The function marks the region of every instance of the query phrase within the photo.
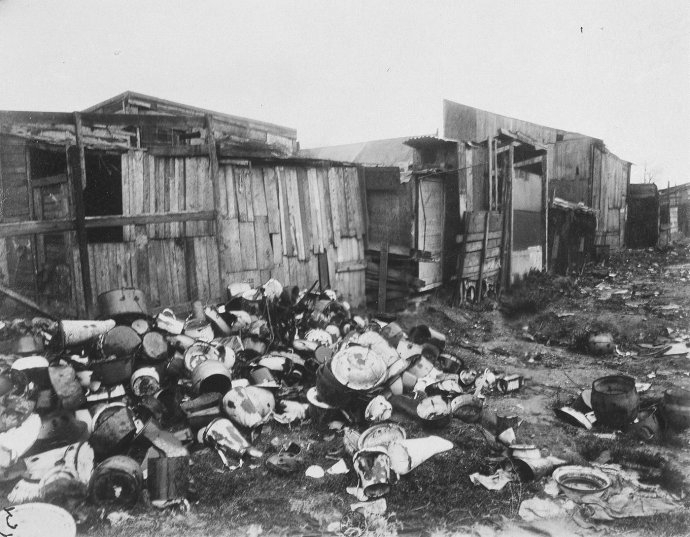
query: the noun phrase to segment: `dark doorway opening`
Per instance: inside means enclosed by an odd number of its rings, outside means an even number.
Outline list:
[[[119,155],[114,155],[92,151],[86,151],[85,158],[87,184],[83,194],[84,198],[85,216],[91,216],[122,215],[122,192],[121,159]],[[87,239],[89,243],[123,242],[123,229],[120,225],[111,227],[93,228],[87,229]]]

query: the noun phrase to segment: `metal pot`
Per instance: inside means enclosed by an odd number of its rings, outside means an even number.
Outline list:
[[[620,375],[601,377],[593,382],[591,399],[592,407],[598,422],[613,427],[623,427],[633,422],[637,416],[639,405],[639,396],[636,390],[634,378]]]
[[[128,318],[133,320],[137,318],[142,318],[147,316],[148,312],[145,294],[141,290],[133,288],[121,288],[102,293],[97,297],[98,319],[107,319],[111,318],[118,319]]]

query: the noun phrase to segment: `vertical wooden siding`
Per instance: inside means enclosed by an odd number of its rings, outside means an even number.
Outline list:
[[[224,287],[235,281],[245,281],[257,285],[272,277],[286,284],[310,287],[318,278],[318,256],[326,256],[330,285],[355,306],[364,303],[364,222],[361,193],[356,167],[332,167],[259,166],[251,168],[233,165],[221,165],[219,176],[222,195],[218,206],[222,219],[223,250],[220,256],[220,268]]]
[[[134,149],[122,157],[123,215],[184,211],[218,210],[221,240],[219,249],[214,222],[190,222],[126,226],[123,243],[89,244],[89,253],[92,260],[91,281],[96,294],[118,287],[135,286],[146,292],[151,307],[181,304],[194,300],[211,301],[223,298],[229,283],[245,281],[257,286],[273,277],[285,284],[309,287],[318,277],[318,255],[326,256],[330,285],[355,307],[364,302],[364,222],[361,191],[355,167],[242,166],[221,164],[218,175],[220,197],[214,204],[208,157],[178,158],[155,157]]]

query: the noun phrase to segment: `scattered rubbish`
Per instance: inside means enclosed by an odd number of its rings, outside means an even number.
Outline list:
[[[501,393],[505,394],[511,392],[519,390],[524,384],[524,376],[516,374],[497,379],[497,387]]]
[[[663,356],[686,356],[690,350],[685,343],[675,343],[667,347],[667,351],[663,352]]]
[[[470,475],[469,477],[472,483],[476,485],[480,485],[489,490],[497,491],[501,490],[510,482],[514,480],[513,475],[505,470],[500,469],[492,475],[487,476],[476,473]]]
[[[640,410],[637,417],[633,423],[627,425],[623,430],[628,434],[637,439],[647,442],[659,437],[661,430],[661,426],[657,412],[655,408],[652,409]]]
[[[304,461],[300,455],[288,452],[282,452],[282,453],[271,455],[266,461],[266,466],[271,470],[277,473],[287,475],[295,472]]]
[[[390,457],[391,467],[397,474],[404,475],[410,472],[429,459],[434,456],[454,448],[453,443],[437,436],[431,436],[425,438],[407,439],[394,442],[387,447],[387,451]]]
[[[325,473],[324,469],[320,466],[316,465],[312,465],[307,468],[305,472],[305,476],[316,479],[320,479],[324,477]]]
[[[337,475],[346,474],[350,471],[344,459],[341,458],[332,466],[325,472],[331,475]]]
[[[588,338],[587,345],[590,352],[596,355],[603,355],[613,353],[615,349],[615,345],[613,337],[610,333],[601,333],[597,334],[593,334]]]
[[[565,406],[555,411],[558,417],[571,424],[584,427],[585,429],[590,430],[596,421],[596,417],[594,412],[587,413],[583,413],[571,407]]]
[[[518,513],[521,519],[527,522],[531,522],[543,519],[552,519],[564,517],[573,511],[576,506],[573,502],[560,502],[550,499],[543,499],[535,497],[522,501],[519,508]]]

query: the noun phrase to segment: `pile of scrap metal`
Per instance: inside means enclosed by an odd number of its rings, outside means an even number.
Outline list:
[[[190,314],[180,317],[168,310],[149,316],[144,294],[138,289],[119,289],[99,295],[99,319],[53,321],[41,318],[13,321],[1,330],[23,335],[16,340],[15,353],[0,357],[4,365],[0,373],[0,479],[12,489],[7,498],[14,505],[30,502],[49,502],[71,510],[86,502],[111,509],[127,509],[138,503],[145,489],[154,506],[183,505],[189,490],[189,451],[206,446],[215,450],[227,468],[235,468],[246,460],[264,457],[254,445],[269,419],[285,425],[302,420],[325,430],[335,421],[346,425],[345,443],[352,457],[344,467],[360,476],[360,496],[379,498],[389,489],[389,471],[404,475],[433,454],[452,448],[451,443],[436,436],[409,440],[400,426],[388,422],[394,408],[432,430],[447,425],[452,417],[476,423],[482,414],[481,390],[487,387],[487,376],[465,368],[461,358],[444,352],[446,336],[422,324],[405,333],[399,325],[353,315],[348,304],[331,291],[317,292],[288,288],[272,279],[257,289],[241,283],[228,286],[228,303],[205,306],[196,301]],[[266,459],[267,467],[285,471],[286,452]]]
[[[566,201],[559,198],[554,198],[549,207],[549,253],[550,265],[556,273],[565,275],[572,270],[580,270],[586,261],[596,251],[594,246],[597,223],[595,211],[581,203],[577,204]]]

